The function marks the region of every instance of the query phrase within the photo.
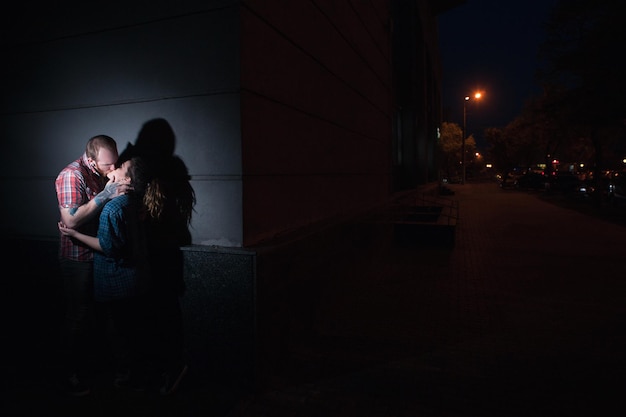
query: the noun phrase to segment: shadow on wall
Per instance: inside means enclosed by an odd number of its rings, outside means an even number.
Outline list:
[[[167,229],[170,243],[176,243],[178,247],[191,244],[191,236],[189,227],[196,200],[195,192],[190,183],[190,177],[187,167],[181,158],[174,154],[176,143],[176,137],[170,124],[164,118],[155,118],[144,123],[134,144],[128,143],[126,149],[119,155],[118,164],[137,156],[141,157],[147,162],[149,174],[152,179],[150,186],[158,188],[158,192],[166,196],[167,205],[149,213],[153,219]]]
[[[150,214],[161,222],[168,222],[168,232],[175,233],[172,238],[177,240],[180,246],[191,244],[191,238],[189,227],[196,200],[195,192],[190,183],[190,177],[187,167],[182,159],[174,154],[176,143],[176,136],[169,122],[162,118],[155,118],[144,123],[134,144],[128,143],[126,148],[119,156],[118,164],[138,155],[146,160],[149,170],[149,175],[155,180],[153,184],[159,187],[159,192],[166,194],[168,205],[164,207],[162,212]]]
[[[182,296],[184,290],[182,246],[190,245],[192,240],[189,228],[196,200],[195,192],[191,185],[187,167],[180,157],[175,155],[176,137],[170,124],[164,118],[155,118],[144,123],[134,144],[129,143],[118,159],[118,165],[134,157],[141,157],[145,161],[149,178],[144,200],[146,220],[146,228],[151,274],[151,288]]]

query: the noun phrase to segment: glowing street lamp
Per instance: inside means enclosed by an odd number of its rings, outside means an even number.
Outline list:
[[[464,100],[463,111],[463,120],[462,143],[462,147],[461,151],[462,155],[462,163],[461,161],[462,169],[462,184],[465,184],[466,180],[466,159],[465,152],[466,132],[466,128],[467,110],[466,112],[467,102],[472,98],[469,96],[465,96]],[[473,94],[473,98],[477,100],[482,97],[482,93],[477,92]]]

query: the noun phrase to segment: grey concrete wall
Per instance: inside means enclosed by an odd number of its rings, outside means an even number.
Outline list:
[[[56,238],[58,213],[53,180],[66,164],[80,157],[89,138],[97,134],[107,134],[115,138],[121,151],[128,142],[134,142],[143,124],[153,118],[164,118],[171,124],[177,139],[175,152],[187,165],[198,200],[191,227],[193,243],[239,247],[242,241],[241,188],[241,139],[239,89],[239,27],[237,2],[196,2],[182,1],[177,7],[158,2],[146,9],[126,9],[108,20],[76,10],[63,16],[63,6],[50,10],[49,19],[58,23],[44,25],[42,33],[31,25],[31,32],[16,29],[9,40],[3,39],[1,52],[8,63],[1,78],[0,131],[3,147],[0,162],[4,168],[0,176],[0,186],[14,203],[0,205],[0,232],[10,235]],[[33,9],[33,20],[37,21],[37,9]],[[91,26],[84,24],[92,16]]]

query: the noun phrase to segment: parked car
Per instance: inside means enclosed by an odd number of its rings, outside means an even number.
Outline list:
[[[626,204],[626,175],[622,175],[618,176],[615,176],[609,181],[607,189],[607,197],[609,202],[616,205],[621,205]]]
[[[514,186],[516,189],[531,190],[545,190],[549,184],[549,180],[542,172],[538,172],[529,170],[514,180]]]
[[[626,175],[615,175],[608,177],[601,177],[597,179],[590,179],[581,183],[579,190],[579,194],[586,198],[594,198],[598,201],[604,202],[615,205],[626,205]]]
[[[515,171],[511,171],[504,174],[499,174],[498,173],[497,178],[499,181],[499,186],[502,188],[514,188],[516,180],[522,175]]]
[[[569,171],[561,171],[557,172],[554,172],[549,176],[547,184],[547,189],[553,192],[557,192],[569,194],[578,192],[580,189],[581,181],[579,177],[575,174]]]

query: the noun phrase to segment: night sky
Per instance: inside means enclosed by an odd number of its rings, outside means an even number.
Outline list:
[[[440,15],[439,22],[440,47],[443,69],[443,95],[444,121],[454,122],[461,126],[463,122],[463,98],[477,90],[484,91],[484,97],[478,102],[467,103],[467,130],[477,138],[479,149],[482,144],[480,137],[486,127],[504,127],[518,115],[527,99],[538,94],[541,90],[534,80],[535,70],[542,65],[537,57],[539,45],[546,38],[543,25],[557,0],[528,0],[516,1],[484,0],[468,0],[465,4]]]

